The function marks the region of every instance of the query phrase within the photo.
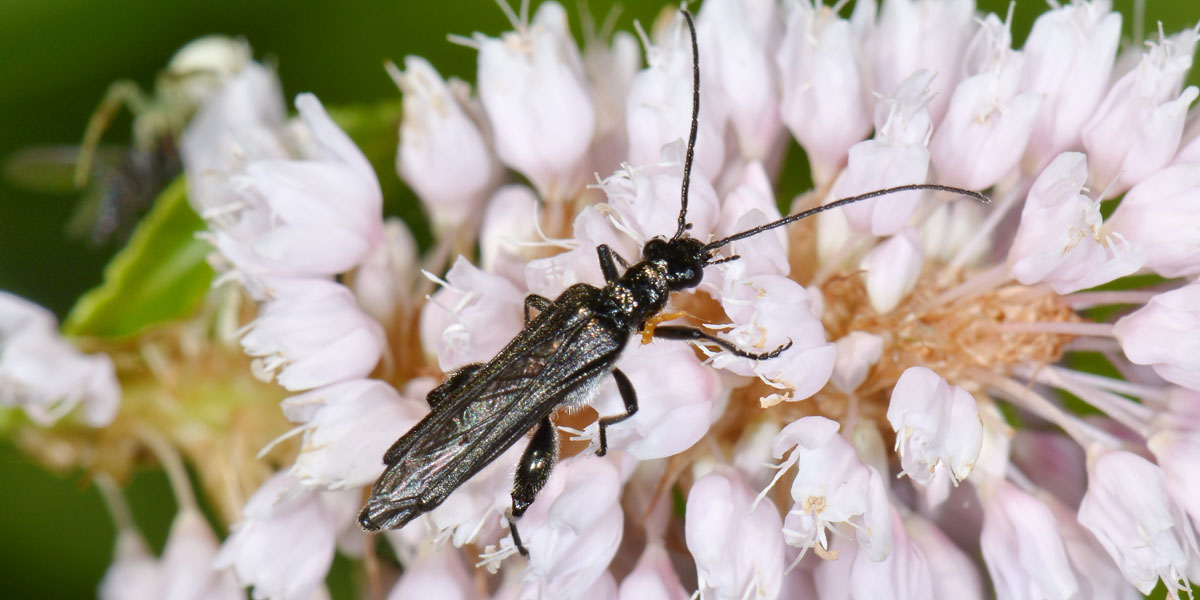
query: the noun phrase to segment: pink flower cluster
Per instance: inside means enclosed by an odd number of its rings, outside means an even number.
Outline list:
[[[529,560],[518,558],[504,518],[521,444],[503,454],[434,510],[387,537],[404,567],[389,597],[544,598],[728,598],[984,598],[1064,598],[1135,597],[1162,582],[1175,598],[1199,575],[1200,405],[1200,220],[1200,128],[1186,126],[1197,88],[1183,86],[1198,39],[1192,29],[1117,54],[1121,19],[1106,0],[1076,0],[1040,16],[1023,49],[1014,49],[1009,24],[995,15],[978,16],[972,0],[860,0],[849,18],[811,0],[708,0],[698,12],[702,106],[688,213],[691,236],[707,241],[780,218],[771,182],[790,136],[807,152],[818,190],[792,201],[797,210],[883,187],[930,182],[991,191],[991,208],[930,193],[907,192],[820,214],[805,235],[779,230],[730,244],[740,259],[711,268],[696,294],[676,300],[717,334],[750,351],[793,345],[775,360],[753,361],[704,345],[633,343],[617,364],[638,391],[641,410],[609,432],[606,458],[585,451],[563,459],[520,525]],[[215,263],[259,305],[240,341],[261,375],[296,393],[282,407],[303,442],[296,463],[255,492],[215,560],[262,598],[308,598],[319,591],[336,550],[355,558],[375,551],[352,521],[363,488],[380,475],[384,450],[426,413],[430,378],[389,379],[391,364],[419,364],[443,373],[490,358],[523,327],[522,299],[531,292],[552,298],[574,283],[603,284],[594,247],[604,243],[632,262],[646,241],[674,231],[692,92],[692,48],[681,17],[642,38],[646,67],[628,33],[578,49],[559,3],[543,2],[530,20],[510,13],[515,31],[469,41],[480,50],[477,89],[441,78],[426,61],[410,57],[394,75],[407,99],[396,166],[431,216],[439,238],[479,239],[480,260],[455,259],[428,300],[420,299],[415,250],[404,226],[382,221],[380,188],[367,161],[311,94],[297,97],[298,120],[287,122],[273,73],[250,62],[195,117],[182,143],[191,200],[209,224]],[[1098,352],[1124,376],[1117,380],[1056,364],[1076,351]],[[1133,291],[1084,291],[1137,273],[1176,279]],[[615,385],[604,382],[591,404],[603,416],[623,411]],[[384,334],[415,322],[423,357]],[[1066,409],[1054,390],[1070,392],[1096,409],[1088,418]],[[1135,305],[1113,322],[1093,320],[1086,307]],[[584,422],[573,439],[596,442],[597,426]],[[1100,203],[1125,195],[1107,220]],[[507,183],[506,169],[521,174],[532,186]],[[471,575],[475,561],[501,576]]]

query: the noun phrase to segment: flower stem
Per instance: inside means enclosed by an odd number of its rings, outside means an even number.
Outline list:
[[[1007,332],[1063,334],[1068,335],[1106,337],[1113,337],[1113,325],[1108,323],[1058,322],[1048,322],[1034,321],[1032,322],[1005,322],[998,325],[1000,329]]]
[[[967,370],[970,376],[991,387],[1004,397],[1057,425],[1074,440],[1084,448],[1090,447],[1096,442],[1112,447],[1119,447],[1120,443],[1116,437],[1090,425],[1070,414],[1043,396],[1023,384],[985,369],[974,367]]]

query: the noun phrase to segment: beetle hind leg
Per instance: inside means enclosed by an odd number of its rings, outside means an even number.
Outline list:
[[[514,543],[521,555],[528,557],[529,553],[522,543],[515,521],[525,513],[547,481],[557,459],[558,447],[557,432],[550,418],[546,416],[537,427],[519,463],[515,474],[512,495],[512,509],[507,516]]]

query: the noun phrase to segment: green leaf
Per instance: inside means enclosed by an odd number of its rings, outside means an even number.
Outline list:
[[[182,318],[196,309],[210,288],[214,273],[204,258],[212,249],[208,243],[196,238],[196,233],[205,229],[205,224],[187,203],[185,180],[180,176],[160,194],[151,212],[141,221],[129,242],[105,268],[104,281],[100,286],[86,293],[78,300],[65,321],[63,328],[66,335],[120,338],[132,336],[153,325]]]

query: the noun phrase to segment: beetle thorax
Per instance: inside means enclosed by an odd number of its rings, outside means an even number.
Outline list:
[[[633,329],[645,320],[661,311],[666,305],[670,292],[669,281],[667,275],[667,266],[664,262],[646,260],[631,266],[620,279],[609,284],[603,290],[603,303],[607,314],[626,328]]]

